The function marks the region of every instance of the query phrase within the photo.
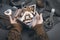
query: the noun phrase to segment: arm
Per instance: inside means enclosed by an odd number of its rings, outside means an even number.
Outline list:
[[[36,18],[33,22],[32,24],[34,25],[32,25],[34,30],[35,30],[37,34],[41,39],[42,40],[49,40],[47,35],[43,27],[43,18],[41,13],[40,15],[38,14],[37,13]]]
[[[19,10],[17,10],[16,13],[17,15],[16,14],[13,20],[11,16],[10,17],[10,23],[11,23],[13,27],[10,31],[8,35],[8,40],[13,40],[11,39],[16,40],[21,40],[21,35],[22,27],[21,22],[20,24],[17,20],[17,16],[19,14]]]

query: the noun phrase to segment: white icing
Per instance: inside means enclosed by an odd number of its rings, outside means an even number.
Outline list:
[[[12,15],[12,11],[13,10],[9,9],[5,11],[4,14],[10,16],[8,15]]]
[[[25,15],[30,15],[31,19],[33,16],[31,13],[31,12],[26,11],[20,19],[21,21],[25,20],[25,18],[26,16],[26,19],[30,19],[28,18],[30,17]]]
[[[29,19],[29,16],[26,16],[26,19]]]
[[[23,23],[31,22],[33,20],[28,20]]]

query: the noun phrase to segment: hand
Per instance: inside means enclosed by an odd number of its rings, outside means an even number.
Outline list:
[[[8,16],[9,16],[9,17],[11,24],[16,24],[17,22],[16,23],[16,18],[13,18],[13,20],[11,14],[12,16],[12,10],[10,9],[7,10],[3,13]]]
[[[12,18],[13,17],[9,16],[11,24],[17,24],[16,18],[12,19]]]
[[[33,27],[38,24],[43,24],[43,21],[42,12],[39,16],[38,12],[32,22],[32,25]]]

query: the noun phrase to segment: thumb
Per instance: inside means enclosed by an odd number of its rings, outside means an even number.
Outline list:
[[[40,22],[41,25],[43,22],[42,12],[39,17],[40,19],[39,23]]]
[[[43,20],[42,13],[40,15],[40,20]]]

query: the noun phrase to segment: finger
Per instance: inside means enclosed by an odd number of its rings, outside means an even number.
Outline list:
[[[15,23],[16,22],[16,18],[14,18]]]
[[[11,16],[9,16],[11,24],[13,21],[13,20]]]
[[[38,16],[39,15],[37,11],[36,12],[36,16]]]
[[[37,20],[35,19],[33,19],[32,24],[33,28],[36,24]]]
[[[40,20],[43,20],[42,13],[40,15]]]
[[[40,20],[40,17],[39,16],[41,15],[37,14],[36,19],[36,20]]]
[[[42,24],[43,21],[42,12],[40,15],[40,21]]]
[[[22,11],[22,9],[18,9],[17,11],[16,9],[15,16],[16,18]]]

